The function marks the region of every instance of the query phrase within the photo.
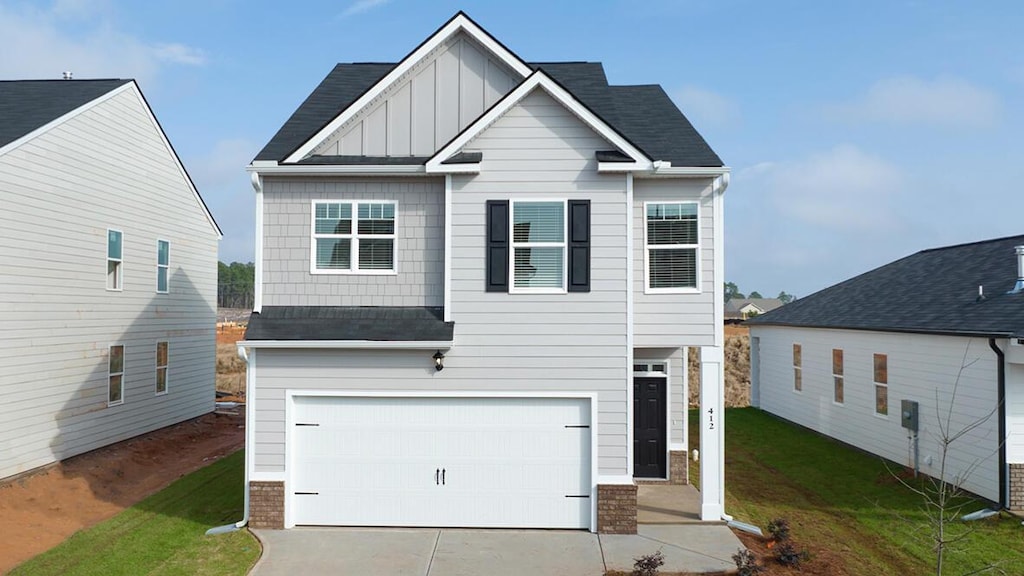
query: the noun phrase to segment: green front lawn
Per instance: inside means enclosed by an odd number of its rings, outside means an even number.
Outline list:
[[[794,539],[811,549],[818,547],[835,553],[848,574],[861,575],[935,573],[930,526],[923,512],[923,499],[898,483],[881,460],[838,443],[753,408],[729,409],[726,414],[726,509],[734,518],[764,527],[772,518],[783,517],[790,521]],[[1001,517],[970,523],[976,531],[946,553],[944,574],[967,574],[992,562],[999,562],[1005,574],[1024,574],[1024,527],[1019,519],[1005,514]],[[697,446],[697,412],[691,410],[691,444]],[[985,506],[971,503],[963,511],[970,512]],[[691,478],[698,479],[698,471],[691,467]]]
[[[57,547],[17,567],[11,575],[138,575],[142,574],[223,575],[244,575],[260,556],[260,547],[254,537],[244,530],[216,536],[203,536],[207,528],[237,522],[243,514],[244,454],[239,451],[234,454],[178,480],[166,488],[99,525],[79,532]]]

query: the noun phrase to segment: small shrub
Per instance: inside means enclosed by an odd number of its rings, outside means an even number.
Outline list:
[[[768,523],[767,530],[772,539],[778,542],[783,542],[788,540],[790,536],[790,526],[787,519],[782,518],[776,518]]]
[[[809,553],[805,550],[797,550],[793,544],[789,542],[784,542],[775,548],[775,558],[781,564],[790,567],[798,567],[803,562],[809,559]]]
[[[756,576],[766,571],[766,569],[763,565],[759,564],[756,555],[748,549],[741,548],[732,557],[737,567],[737,572],[738,576]]]
[[[635,559],[634,568],[631,576],[657,576],[658,570],[664,563],[664,557],[661,551],[659,550],[651,554],[645,555]]]

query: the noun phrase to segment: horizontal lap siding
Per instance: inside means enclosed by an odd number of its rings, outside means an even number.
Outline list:
[[[444,198],[443,180],[414,178],[391,181],[378,179],[348,180],[268,178],[264,185],[263,305],[271,306],[441,306],[443,302]],[[390,200],[398,202],[396,215],[397,275],[310,274],[310,258],[312,203],[313,199],[332,200]]]
[[[634,184],[634,305],[635,345],[648,347],[681,345],[702,346],[714,346],[715,311],[714,296],[716,288],[723,281],[715,277],[714,264],[714,218],[710,179],[691,179],[659,180],[635,179]],[[700,275],[700,294],[645,294],[645,264],[646,254],[645,239],[646,215],[644,202],[699,201]]]
[[[4,477],[207,413],[213,409],[217,237],[137,96],[129,90],[98,105],[0,157],[0,314],[5,319],[0,325],[0,477]],[[106,291],[106,228],[123,231],[124,291]],[[125,344],[124,405],[107,407],[108,345]],[[170,242],[170,294],[155,294],[157,238]],[[155,396],[156,341],[169,341],[168,394]]]
[[[958,431],[985,417],[996,408],[997,360],[986,339],[943,336],[775,327],[753,327],[750,335],[760,338],[760,406],[767,411],[904,465],[911,465],[906,431],[901,427],[900,400],[918,400],[920,419],[919,443],[921,472],[938,476],[941,462],[937,437],[940,411],[944,419],[961,364],[969,364],[960,377],[950,430]],[[953,444],[946,466],[949,479],[977,465],[963,484],[965,489],[990,499],[998,500],[998,418],[995,413],[976,429]],[[873,357],[875,353],[888,355],[888,416],[876,416],[874,410]],[[842,349],[844,357],[844,404],[833,403],[832,348]],[[803,392],[793,392],[792,343],[802,344]],[[925,462],[928,456],[933,458],[931,466]]]
[[[1024,363],[1008,363],[1006,374],[1006,397],[1007,431],[1008,435],[1007,442],[1007,461],[1011,463],[1024,463]],[[1001,347],[1006,347],[1004,342]],[[1009,359],[1011,354],[1007,354]]]

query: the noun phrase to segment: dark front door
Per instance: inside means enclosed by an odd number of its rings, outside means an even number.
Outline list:
[[[666,405],[666,379],[662,377],[634,377],[634,476],[645,478],[666,478],[666,422],[667,418]]]

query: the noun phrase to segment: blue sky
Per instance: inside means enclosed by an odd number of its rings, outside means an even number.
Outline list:
[[[617,84],[662,84],[734,173],[726,198],[726,276],[743,290],[773,296],[782,290],[802,296],[920,249],[1024,233],[1024,33],[1024,3],[1013,1],[676,1],[503,2],[383,0],[284,2],[228,0],[179,1],[77,0],[35,1],[0,0],[0,79],[57,78],[68,69],[78,78],[135,77],[226,234],[219,250],[223,261],[252,259],[253,193],[243,168],[336,62],[398,61],[460,8],[526,61],[587,60],[603,62],[610,82]]]

